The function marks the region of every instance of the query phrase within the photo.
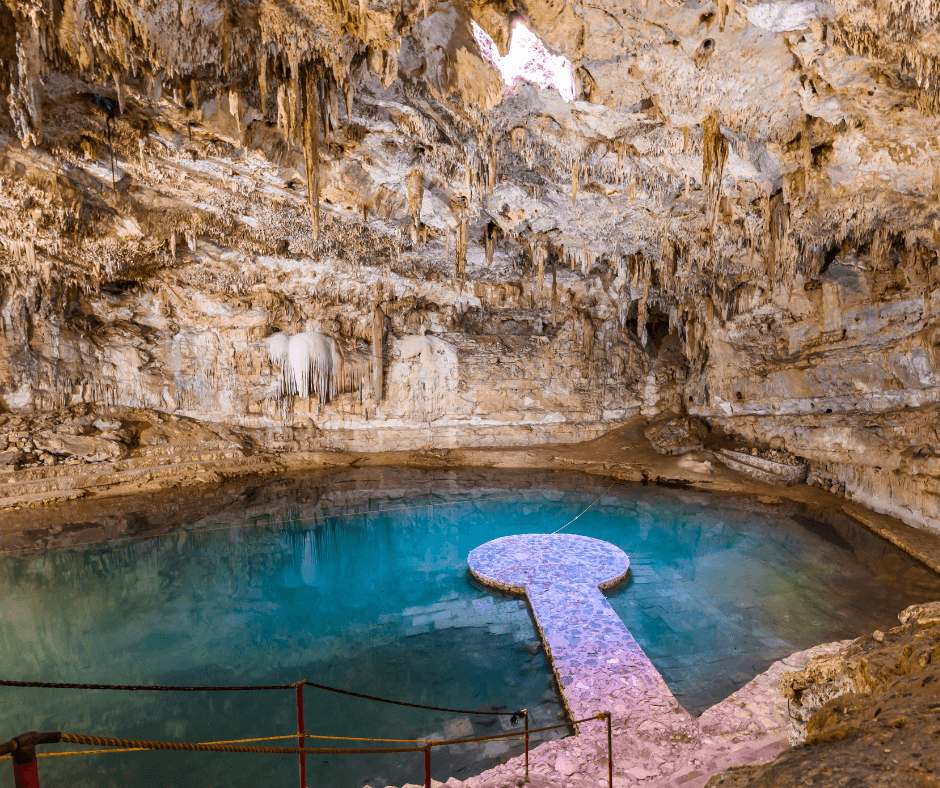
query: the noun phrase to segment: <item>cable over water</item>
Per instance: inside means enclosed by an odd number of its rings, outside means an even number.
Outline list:
[[[556,534],[573,523],[590,509],[618,483],[615,481],[599,496],[579,514],[567,523],[551,533]]]

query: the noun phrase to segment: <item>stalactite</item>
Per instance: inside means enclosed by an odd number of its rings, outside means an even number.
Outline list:
[[[493,260],[498,238],[499,228],[495,223],[491,221],[487,225],[485,232],[485,249],[487,264],[492,265]]]
[[[582,315],[583,345],[584,357],[586,361],[590,361],[593,354],[594,338],[594,327],[592,318],[590,314],[589,310],[583,310]]]
[[[800,156],[801,170],[800,174],[801,188],[801,197],[805,199],[809,192],[810,181],[812,173],[813,163],[811,140],[811,131],[808,121],[801,134],[801,147]]]
[[[318,103],[315,72],[309,63],[303,66],[297,78],[302,82],[303,98],[303,109],[304,153],[307,179],[308,201],[313,230],[314,240],[318,240],[320,232],[319,199],[319,130]]]
[[[390,87],[397,77],[398,72],[397,63],[397,52],[394,48],[383,52],[383,70],[381,78],[381,85],[386,88]]]
[[[175,231],[170,234],[169,241],[171,256],[174,260],[176,257],[176,252],[177,240],[176,233]]]
[[[535,271],[537,282],[537,292],[541,295],[544,285],[543,281],[544,279],[545,264],[548,254],[548,250],[547,245],[544,241],[539,239],[534,242],[533,247],[533,260],[535,267]]]
[[[334,132],[339,129],[339,86],[332,71],[330,70],[328,84],[328,103],[331,132]]]
[[[648,340],[647,322],[648,316],[648,287],[644,284],[644,290],[638,302],[637,329],[637,335],[641,346],[645,347]]]
[[[580,165],[577,161],[572,165],[571,172],[572,202],[573,207],[576,203],[579,181]]]
[[[445,267],[449,264],[451,231],[449,225],[445,232],[445,248],[444,263]],[[455,274],[453,278],[453,283],[456,287],[457,282],[456,268],[455,266]]]
[[[458,280],[462,288],[465,279],[467,247],[468,245],[468,222],[466,218],[462,218],[459,227],[458,240],[456,252],[456,266],[458,274]]]
[[[263,116],[267,116],[267,103],[268,81],[268,74],[269,64],[267,55],[262,55],[258,70],[258,84],[260,95],[261,111]],[[195,103],[195,96],[194,98],[194,108],[198,108],[198,104]]]
[[[238,132],[240,135],[242,132],[241,113],[242,109],[241,104],[241,96],[239,92],[235,90],[230,90],[228,95],[229,109],[230,113],[235,121]]]
[[[553,328],[556,327],[557,291],[556,264],[553,256],[551,266],[552,279],[551,294],[551,319]]]
[[[327,144],[332,131],[330,112],[329,85],[329,79],[322,76],[317,68],[317,77],[315,81],[315,94],[318,107],[318,114],[320,121],[320,133],[325,143]]]
[[[877,271],[885,269],[885,265],[889,258],[892,245],[892,238],[889,230],[885,227],[879,227],[873,234],[870,246],[870,255],[872,268]]]
[[[385,315],[381,305],[376,305],[373,313],[372,330],[372,368],[373,372],[372,379],[373,396],[378,401],[383,399],[384,335]]]
[[[768,201],[767,216],[768,251],[767,256],[768,274],[772,281],[780,281],[780,270],[779,265],[782,261],[782,253],[789,229],[789,211],[782,192],[778,192]]]
[[[270,361],[282,368],[281,396],[295,395],[305,397],[316,392],[322,407],[337,394],[337,349],[333,339],[319,332],[311,331],[290,336],[283,333],[276,333],[265,341]]]
[[[720,130],[718,110],[714,110],[703,123],[703,182],[706,192],[706,222],[713,232],[717,220],[718,208],[722,178],[729,147],[728,141],[722,134]]]
[[[123,115],[125,110],[125,96],[123,82],[119,72],[115,72],[113,76],[115,91],[118,103],[119,113]]]
[[[40,144],[42,140],[41,95],[41,79],[44,68],[44,64],[37,28],[26,18],[17,21],[16,30],[16,67],[11,83],[9,98],[9,107],[16,131],[24,148]]]
[[[290,146],[292,142],[290,115],[290,100],[288,91],[286,86],[282,84],[278,84],[276,102],[277,100],[277,122],[278,128],[284,136]]]
[[[421,222],[421,211],[424,193],[424,171],[422,167],[416,167],[408,174],[407,185],[409,212],[416,225]]]

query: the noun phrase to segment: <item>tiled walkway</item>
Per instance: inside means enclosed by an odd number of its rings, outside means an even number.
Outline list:
[[[618,717],[628,716],[640,708],[679,712],[679,706],[666,684],[600,591],[599,587],[611,587],[625,578],[629,569],[629,559],[620,549],[606,542],[582,536],[562,534],[552,535],[529,534],[496,539],[471,552],[468,559],[471,572],[480,582],[505,590],[523,591],[530,601],[566,705],[572,719],[581,719],[610,709]]]
[[[827,644],[783,660],[695,720],[679,705],[661,677],[599,590],[621,581],[629,569],[629,557],[611,544],[586,537],[559,534],[504,537],[479,547],[467,558],[472,572],[481,582],[503,590],[526,594],[533,609],[570,714],[576,719],[607,710],[613,712],[615,788],[634,786],[701,788],[712,774],[734,765],[772,759],[787,746],[786,706],[774,687],[782,673],[803,667],[812,654],[834,652],[845,643]],[[606,727],[601,721],[582,724],[580,735],[541,745],[532,752],[531,786],[601,786],[607,784]],[[456,785],[477,788],[518,786],[525,773],[522,759],[517,757],[505,764]]]

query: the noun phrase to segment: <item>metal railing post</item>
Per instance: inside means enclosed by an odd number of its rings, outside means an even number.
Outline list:
[[[38,744],[56,743],[60,741],[60,734],[56,732],[47,733],[29,732],[14,738],[15,748],[11,750],[4,748],[10,752],[13,765],[15,788],[39,788],[38,766],[35,748]]]
[[[305,730],[303,700],[303,690],[305,682],[302,681],[297,684],[296,689],[297,720],[298,730],[298,747],[302,750],[305,746]],[[300,788],[306,788],[306,774],[305,753],[299,754],[299,770]]]
[[[614,771],[613,764],[612,741],[612,721],[611,712],[607,711],[606,714],[607,729],[608,753],[609,788],[613,788],[613,775]]]
[[[525,728],[525,779],[527,783],[529,780],[529,749],[530,745],[529,732],[529,713],[527,709],[524,710]]]
[[[425,788],[431,788],[431,743],[426,743],[424,750],[424,758]]]
[[[38,773],[38,765],[34,746],[18,747],[12,754],[14,779],[14,788],[40,788]]]

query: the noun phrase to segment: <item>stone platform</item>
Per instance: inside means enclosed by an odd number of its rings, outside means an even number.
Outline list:
[[[587,537],[567,534],[546,535],[528,534],[498,538],[472,551],[468,557],[469,570],[482,584],[527,595],[571,719],[581,719],[609,710],[621,717],[650,709],[675,712],[682,711],[665,682],[600,591],[624,581],[629,571],[629,558],[623,551],[609,543]]]
[[[467,558],[472,575],[482,583],[505,592],[524,594],[531,606],[570,716],[577,720],[605,711],[612,712],[615,788],[633,786],[701,788],[712,775],[734,765],[772,759],[787,747],[786,705],[774,686],[782,673],[802,667],[814,653],[832,653],[845,643],[827,644],[778,662],[739,691],[695,719],[675,700],[666,683],[601,593],[625,579],[629,571],[629,558],[619,548],[602,541],[571,534],[544,535],[530,534],[499,538],[474,549]],[[606,725],[600,721],[583,723],[577,736],[542,744],[532,752],[531,786],[604,786],[608,783]],[[518,757],[466,781],[449,780],[447,784],[469,788],[498,788],[523,784],[524,760]]]

